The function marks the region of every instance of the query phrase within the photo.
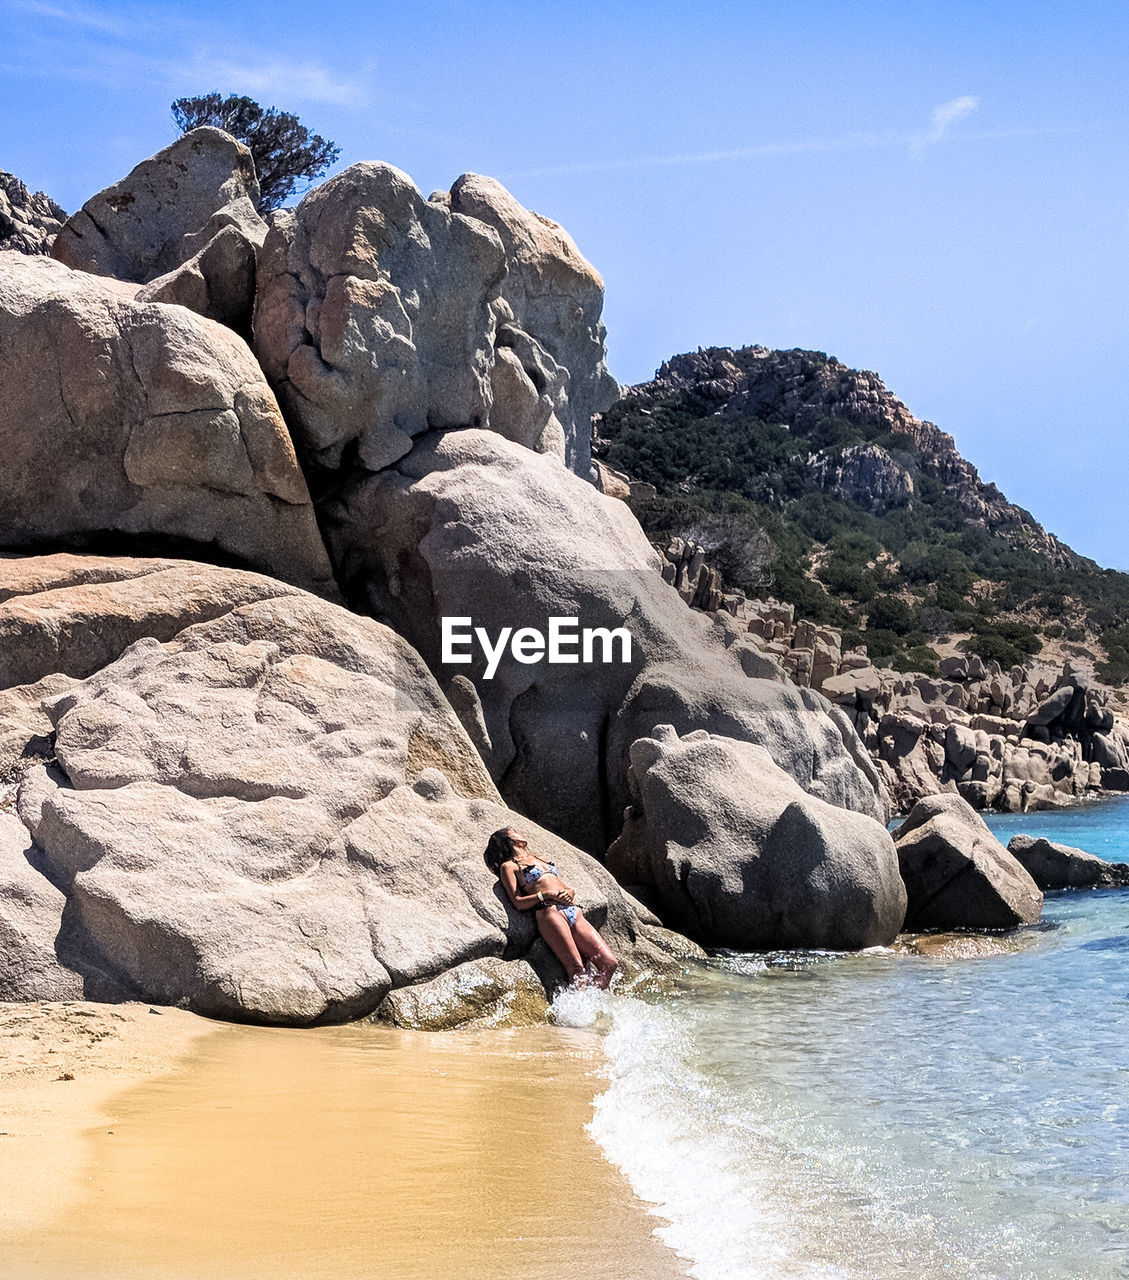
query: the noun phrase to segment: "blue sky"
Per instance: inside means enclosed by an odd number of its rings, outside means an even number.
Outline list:
[[[168,106],[174,97],[219,88],[291,110],[342,147],[342,163],[382,158],[408,171],[426,193],[470,169],[501,178],[524,203],[562,222],[606,278],[610,367],[622,382],[645,380],[666,356],[702,345],[813,347],[879,373],[919,416],[938,422],[988,478],[1074,546],[1104,564],[1129,570],[1129,523],[1122,516],[1129,465],[1129,6],[1122,3],[819,3],[809,0],[689,4],[666,11],[647,3],[381,3],[72,3],[68,0],[0,0],[0,164],[71,209],[174,137]]]

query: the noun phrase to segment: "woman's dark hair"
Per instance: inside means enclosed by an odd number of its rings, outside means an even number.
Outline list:
[[[494,874],[498,877],[501,864],[511,859],[514,855],[512,839],[509,835],[510,827],[497,830],[490,837],[484,855],[484,861]]]

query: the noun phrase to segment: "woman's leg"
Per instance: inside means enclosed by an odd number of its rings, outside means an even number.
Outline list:
[[[563,914],[554,908],[538,909],[536,914],[537,922],[541,933],[546,942],[564,968],[571,982],[585,973],[584,962],[575,942],[567,920]]]
[[[578,909],[576,921],[572,928],[572,937],[576,947],[586,960],[592,961],[598,971],[594,981],[596,986],[604,989],[608,987],[618,966],[617,960],[597,930],[585,918],[582,911]]]

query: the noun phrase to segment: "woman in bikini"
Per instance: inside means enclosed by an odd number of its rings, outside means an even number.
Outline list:
[[[518,910],[534,909],[541,934],[566,971],[571,983],[587,976],[586,960],[595,967],[594,985],[606,990],[619,964],[599,933],[585,918],[572,889],[560,876],[554,863],[530,852],[525,838],[513,828],[504,828],[491,835],[484,857],[487,865],[500,879],[513,906]]]

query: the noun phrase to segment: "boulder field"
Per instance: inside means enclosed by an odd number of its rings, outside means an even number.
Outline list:
[[[975,808],[1022,812],[1063,807],[1102,790],[1123,791],[1129,788],[1129,722],[1115,714],[1110,689],[1097,679],[1092,663],[1072,656],[1058,666],[1036,659],[1005,669],[998,662],[964,654],[943,658],[935,675],[876,667],[862,648],[843,651],[841,630],[795,617],[794,606],[773,600],[747,600],[741,592],[730,592],[700,546],[672,537],[662,549],[664,575],[693,608],[711,614],[741,637],[766,676],[818,691],[850,721],[899,810],[908,811],[922,796],[956,791]]]
[[[732,616],[695,613],[624,503],[599,491],[590,455],[591,418],[616,395],[604,358],[601,280],[563,230],[476,174],[427,199],[389,164],[355,164],[264,223],[247,149],[216,129],[194,130],[82,206],[54,239],[53,258],[0,252],[0,430],[7,456],[0,501],[0,999],[143,998],[225,1018],[305,1025],[372,1016],[426,1028],[540,1018],[561,972],[529,916],[513,910],[481,857],[490,832],[515,825],[558,864],[627,976],[672,975],[704,946],[856,948],[891,942],[906,914],[938,908],[934,844],[954,845],[1020,923],[1037,915],[1038,891],[998,869],[980,831],[942,814],[888,837],[888,791],[845,711],[793,681]],[[553,663],[521,652],[516,632],[546,630],[556,617],[603,636],[601,652]],[[477,650],[457,662],[442,642],[449,618],[516,641],[490,662]],[[948,908],[946,925],[1004,919],[977,906]]]

